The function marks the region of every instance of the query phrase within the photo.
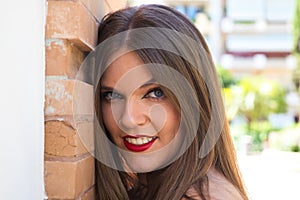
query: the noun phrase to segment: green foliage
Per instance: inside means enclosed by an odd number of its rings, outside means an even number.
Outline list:
[[[296,59],[296,67],[293,72],[293,81],[296,87],[296,89],[300,91],[300,52],[300,0],[296,0],[296,4],[294,16],[293,25],[293,52]]]
[[[295,125],[291,127],[289,127],[279,131],[273,132],[270,134],[269,143],[270,147],[273,148],[286,151],[299,152],[300,152],[300,123],[299,125]]]
[[[254,120],[258,121],[267,120],[268,116],[272,113],[283,113],[286,111],[287,105],[285,101],[285,97],[286,93],[282,85],[275,81],[270,80],[260,77],[247,77],[242,79],[235,85],[231,85],[231,87],[225,88],[224,87],[223,92],[225,99],[225,105],[228,117],[229,120],[233,119],[237,114],[239,114],[247,118],[249,123]]]
[[[287,106],[285,99],[286,92],[282,85],[275,81],[260,77],[254,77],[252,76],[241,79],[236,85],[232,85],[228,88],[223,88],[223,93],[225,97],[225,105],[227,117],[230,121],[238,115],[246,119],[246,125],[239,128],[243,129],[239,131],[241,131],[245,134],[251,136],[252,140],[252,144],[251,151],[262,151],[264,143],[267,139],[270,132],[276,130],[270,123],[268,120],[269,115],[275,113],[282,113],[286,112]],[[235,134],[240,138],[243,136]]]
[[[298,145],[295,145],[291,146],[291,151],[294,152],[299,152],[300,151],[300,147]]]
[[[252,151],[259,151],[263,149],[264,140],[266,141],[270,132],[274,130],[268,120],[269,115],[273,113],[281,113],[286,112],[287,106],[285,100],[285,95],[286,93],[284,89],[279,83],[259,77],[248,77],[240,81],[239,85],[242,89],[241,96],[244,100],[239,108],[239,113],[246,117],[248,121],[248,125],[245,133],[252,137]]]
[[[223,68],[222,66],[218,65],[217,64],[216,68],[221,84],[223,88],[228,88],[233,85],[236,84],[237,81],[236,80],[229,71]]]
[[[296,0],[295,13],[294,12],[293,27],[293,41],[294,47],[293,49],[294,53],[298,54],[300,53],[299,50],[300,34],[300,0]]]
[[[233,101],[238,100],[240,100],[235,98],[235,95],[233,87],[237,84],[237,80],[233,77],[231,73],[220,65],[217,65],[216,68],[217,73],[221,84],[223,89],[223,95],[226,109],[227,117],[227,118],[229,121],[233,119],[235,116],[238,110],[238,106],[240,104]]]
[[[250,123],[254,120],[259,121],[263,120],[267,120],[268,116],[272,113],[281,113],[286,112],[287,104],[286,106],[285,97],[286,93],[284,88],[277,82],[262,78],[263,77],[248,77],[243,79],[238,83],[242,91],[240,96],[243,100],[239,108],[239,113],[246,117]]]
[[[272,127],[269,121],[263,120],[265,121],[252,121],[248,126],[246,130],[246,134],[251,136],[252,138],[252,151],[259,151],[263,150],[263,146],[264,142],[268,139],[269,133],[276,130],[274,127]]]
[[[224,100],[227,117],[228,120],[230,121],[235,118],[243,102],[242,93],[243,92],[241,88],[237,85],[234,85],[229,88],[223,88],[223,95],[225,99]]]

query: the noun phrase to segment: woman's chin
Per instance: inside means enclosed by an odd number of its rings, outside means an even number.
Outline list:
[[[130,170],[131,171],[135,173],[145,173],[149,172],[154,171],[162,167],[163,163],[160,163],[159,160],[156,160],[152,158],[150,158],[146,156],[145,157],[141,156],[134,156],[136,157],[125,158],[127,164]]]
[[[165,167],[171,163],[174,159],[174,151],[173,153],[165,154],[157,152],[154,152],[150,154],[140,154],[142,155],[134,154],[136,155],[128,154],[124,155],[124,157],[126,164],[131,172],[138,173],[145,173],[155,171]]]

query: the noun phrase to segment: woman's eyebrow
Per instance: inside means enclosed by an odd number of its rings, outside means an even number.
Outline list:
[[[115,93],[121,94],[120,91],[119,91],[112,87],[106,86],[101,86],[100,89],[100,93],[110,92],[114,92]]]
[[[138,88],[143,88],[156,83],[158,82],[153,78],[151,78],[151,79],[147,81],[142,85]],[[105,90],[114,91],[118,91],[113,87],[109,86],[101,85],[100,90]]]
[[[116,90],[112,87],[106,86],[101,86],[100,89],[103,90]]]
[[[158,82],[153,78],[147,81],[141,86],[139,87],[142,88],[143,88],[156,83]]]

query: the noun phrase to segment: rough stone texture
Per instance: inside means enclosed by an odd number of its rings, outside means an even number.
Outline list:
[[[84,5],[91,13],[95,18],[97,22],[100,22],[103,17],[107,12],[106,9],[106,5],[105,0],[101,1],[97,0],[78,0],[84,4]],[[118,2],[117,0],[116,2]]]
[[[79,123],[76,128],[73,127],[66,123],[62,121],[49,121],[45,123],[45,152],[47,155],[56,156],[73,157],[82,155],[88,152],[92,152],[94,148],[93,129],[93,123],[89,122]]]
[[[73,116],[77,119],[81,116],[92,116],[94,107],[93,102],[93,87],[86,83],[80,81],[74,80],[53,80],[48,78],[46,82],[46,92],[45,111],[46,119],[50,116],[58,116],[58,121],[60,116]]]
[[[95,200],[96,198],[96,190],[94,185],[93,187],[88,190],[88,191],[81,195],[79,199],[82,200]]]
[[[46,75],[49,76],[63,76],[69,78],[75,78],[77,72],[80,66],[84,59],[84,53],[77,48],[77,47],[67,40],[55,39],[47,39],[46,42]]]
[[[122,8],[126,7],[126,1],[104,0],[48,0],[48,9],[46,25],[46,72],[45,107],[44,111],[45,115],[45,189],[49,200],[96,200],[95,191],[94,159],[88,152],[94,150],[93,131],[93,87],[80,81],[73,80],[87,52],[94,49],[97,41],[97,27],[102,17],[107,13]]]
[[[80,50],[85,51],[89,51],[93,49],[96,45],[97,35],[97,26],[96,19],[88,12],[83,4],[79,2],[67,1],[48,1],[48,12],[46,26],[46,39],[67,39],[74,43]]]
[[[74,199],[78,198],[83,191],[87,191],[90,187],[94,185],[95,181],[94,176],[94,157],[88,156],[76,161],[67,162],[67,161],[52,161],[46,160],[45,163],[45,179],[46,193],[49,199]]]

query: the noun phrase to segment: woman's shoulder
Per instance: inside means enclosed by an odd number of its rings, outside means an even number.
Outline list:
[[[209,193],[209,194],[212,200],[225,200],[229,199],[236,200],[243,200],[243,198],[236,187],[230,182],[220,173],[216,170],[215,169],[211,169],[207,174],[209,183],[209,189],[208,187]]]
[[[209,197],[211,197],[207,199],[214,200],[243,200],[243,198],[239,192],[232,183],[231,183],[220,173],[216,170],[215,169],[211,169],[207,174],[208,180],[208,189]],[[193,185],[187,192],[187,195],[192,197],[196,200],[202,200],[202,199],[197,193]]]

